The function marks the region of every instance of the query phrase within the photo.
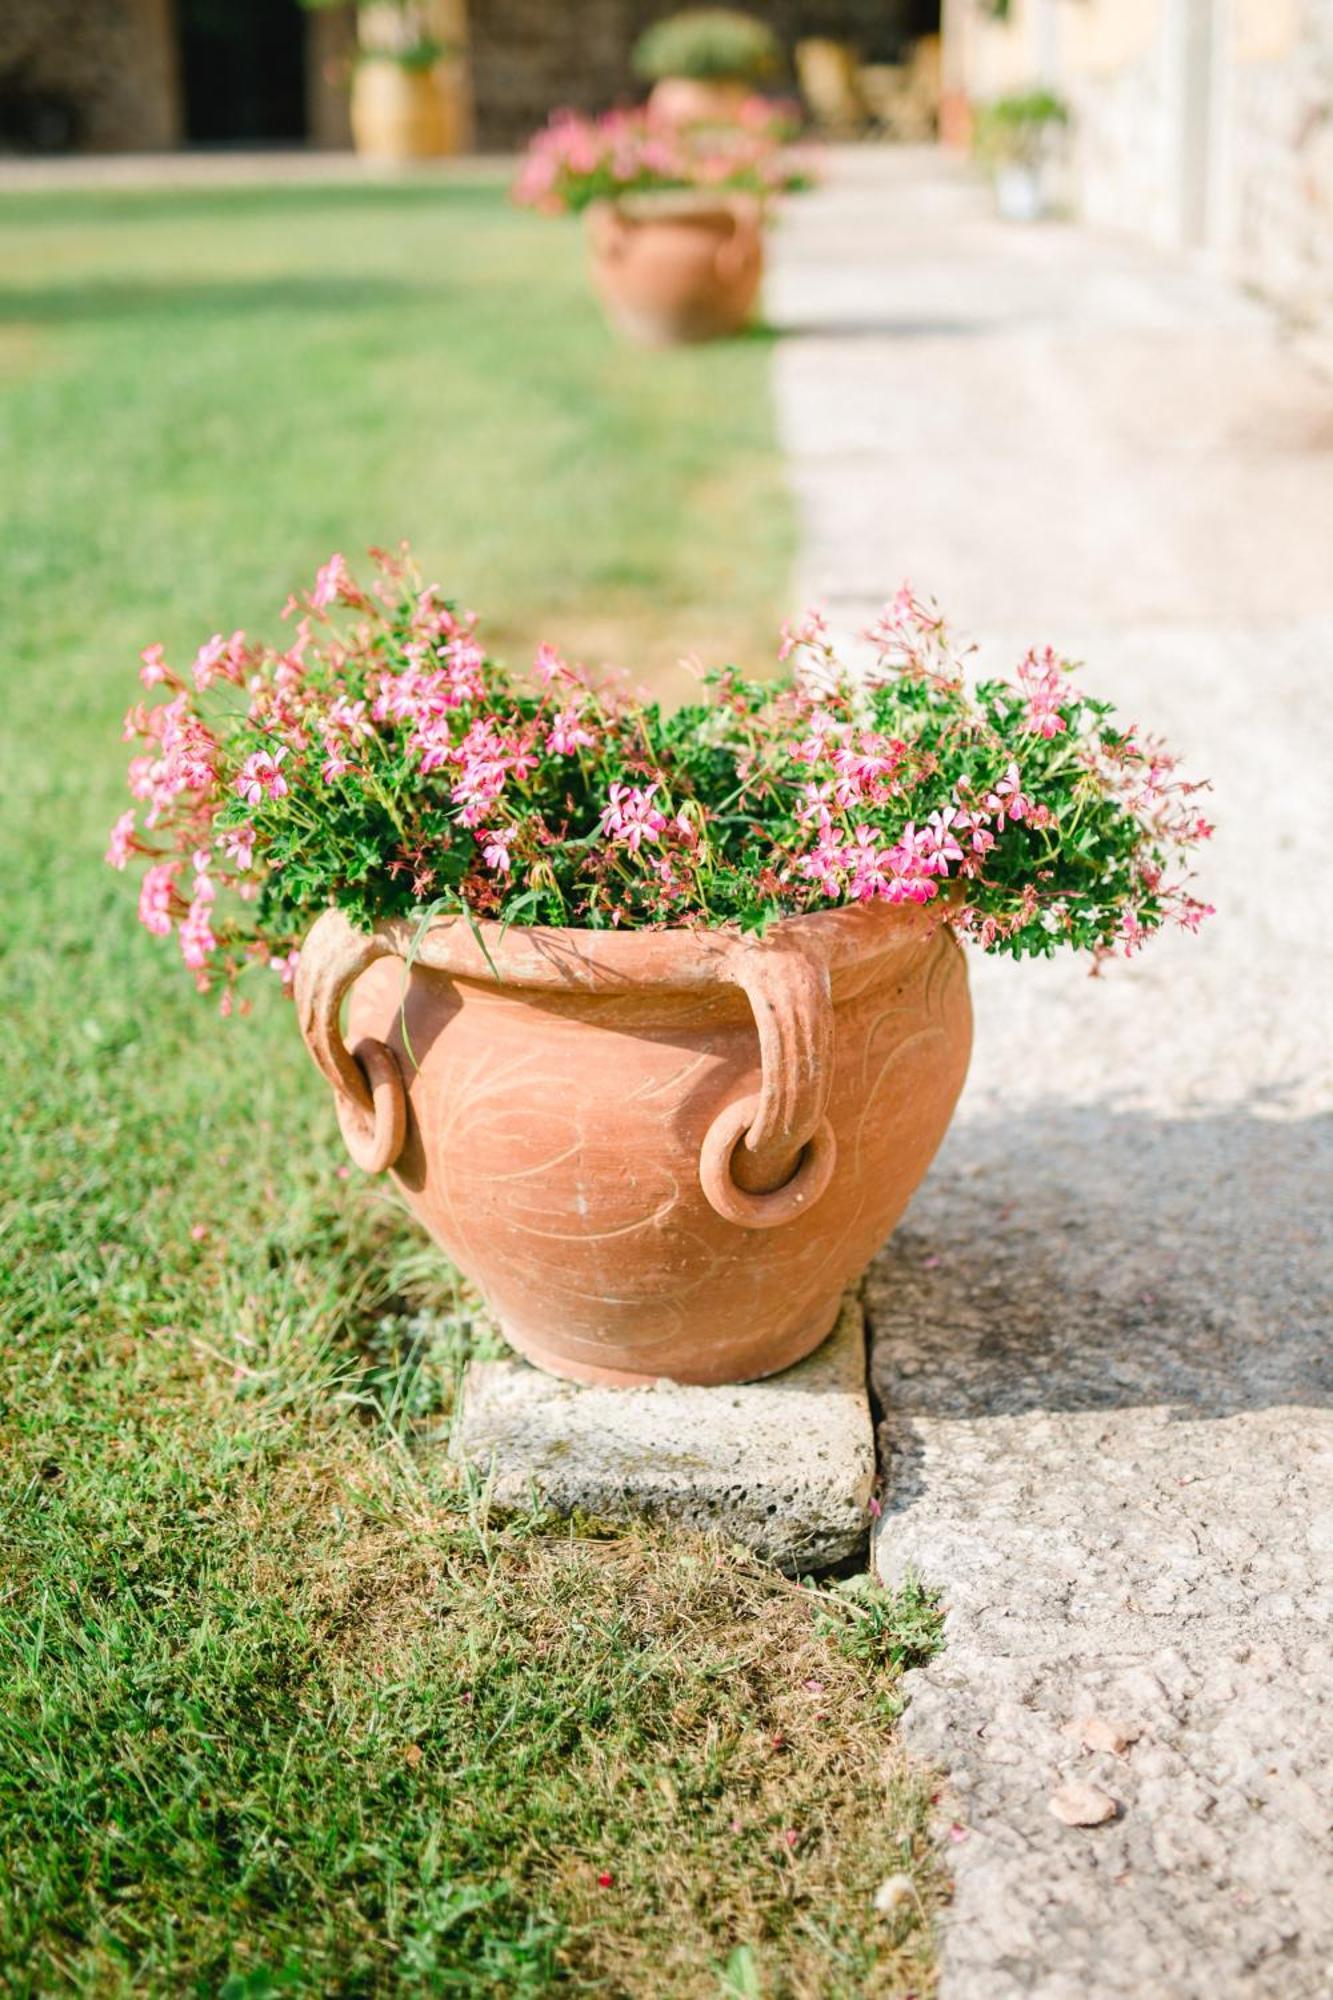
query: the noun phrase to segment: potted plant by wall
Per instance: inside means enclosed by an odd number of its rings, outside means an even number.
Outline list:
[[[1025,956],[1132,952],[1167,922],[1195,927],[1207,910],[1189,892],[1184,859],[1209,830],[1170,756],[1081,691],[1049,650],[970,687],[940,616],[903,590],[875,628],[873,665],[847,672],[814,615],[783,636],[790,676],[758,684],[727,668],[678,714],[607,690],[542,646],[529,681],[512,678],[486,655],[475,625],[400,558],[383,557],[367,590],[336,555],[321,570],[284,650],[216,636],[180,674],[151,646],[141,676],[166,697],[130,712],[132,806],[113,827],[108,861],[145,860],[139,916],[229,1014],[251,981],[281,975],[357,1165],[393,1175],[407,1205],[484,1295],[510,1342],[539,1365],[578,1380],[725,1382],[772,1373],[814,1348],[832,1327],[841,1295],[893,1227],[945,1131],[968,1064],[970,1019],[963,945]]]
[[[1068,106],[1052,92],[1043,89],[1002,97],[979,110],[974,124],[974,148],[992,177],[998,211],[1006,220],[1032,223],[1051,211],[1050,181],[1056,145],[1069,123]]]
[[[763,274],[763,227],[775,195],[810,185],[809,170],[787,156],[780,143],[772,106],[753,98],[742,105],[738,122],[726,128],[681,128],[649,111],[616,112],[595,120],[559,112],[531,143],[514,189],[515,200],[546,213],[584,212],[586,216],[592,281],[610,320],[631,337],[649,345],[714,338],[738,331],[751,316]]]
[[[705,8],[672,15],[648,28],[634,45],[633,62],[637,75],[652,83],[649,105],[660,119],[682,124],[727,123],[736,117],[747,95],[778,72],[782,63],[781,45],[769,26],[746,12],[725,8]]]
[[[356,9],[358,47],[351,71],[350,123],[357,152],[368,159],[388,165],[453,154],[465,149],[471,142],[471,112],[466,59],[465,16],[461,0],[367,0]],[[301,0],[304,5],[317,9],[340,4],[342,0]],[[446,37],[440,30],[447,24],[453,31]]]

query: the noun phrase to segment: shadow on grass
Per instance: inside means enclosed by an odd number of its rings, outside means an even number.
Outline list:
[[[108,278],[41,288],[0,288],[0,325],[61,325],[150,318],[207,319],[262,313],[335,314],[377,310],[384,305],[428,298],[438,300],[457,289],[449,284],[423,285],[385,277],[360,278],[311,275],[167,282]]]
[[[327,212],[352,210],[396,212],[434,207],[467,217],[511,213],[506,201],[507,178],[502,168],[492,177],[456,182],[392,182],[256,185],[244,187],[12,191],[0,194],[0,221],[12,226],[106,223],[167,223],[195,219],[266,219],[285,215],[317,217]]]
[[[995,322],[985,319],[886,319],[858,320],[850,318],[846,320],[836,320],[779,324],[771,328],[771,337],[798,341],[812,338],[847,341],[880,339],[898,341],[968,338],[994,334]]]

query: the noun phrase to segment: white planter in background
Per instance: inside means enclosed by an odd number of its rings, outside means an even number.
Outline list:
[[[997,209],[1001,217],[1012,222],[1030,223],[1039,220],[1047,211],[1047,203],[1044,176],[1040,168],[1026,163],[1015,162],[997,166],[994,180]]]

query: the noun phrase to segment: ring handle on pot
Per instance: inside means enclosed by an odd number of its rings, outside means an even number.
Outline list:
[[[382,1172],[392,1165],[402,1150],[406,1128],[406,1098],[401,1072],[393,1052],[383,1043],[366,1037],[349,1053],[339,1025],[342,1002],[351,985],[375,960],[395,955],[394,948],[378,934],[359,933],[342,911],[330,908],[319,917],[301,948],[294,990],[300,1029],[313,1059],[333,1089],[340,1130],[353,1162],[368,1172]]]
[[[748,1228],[776,1227],[803,1213],[826,1192],[836,1164],[836,1141],[826,1110],[832,1080],[833,1014],[827,966],[791,945],[757,945],[735,949],[725,964],[722,977],[742,988],[751,1004],[761,1048],[760,1091],[727,1105],[714,1119],[703,1141],[699,1173],[706,1197],[722,1218]]]
[[[728,211],[731,227],[714,252],[714,269],[719,279],[726,284],[738,279],[753,255],[753,247],[742,217],[734,208]]]
[[[620,261],[627,252],[630,232],[622,213],[611,201],[600,201],[593,204],[588,211],[588,231],[594,254],[608,261]]]

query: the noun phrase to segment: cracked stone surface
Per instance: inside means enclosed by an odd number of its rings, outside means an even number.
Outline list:
[[[873,1431],[866,1385],[865,1323],[861,1302],[849,1294],[834,1332],[813,1356],[767,1381],[712,1389],[668,1383],[633,1389],[588,1387],[562,1382],[514,1358],[468,1364],[453,1448],[490,1480],[493,1503],[503,1510],[521,1510],[538,1494],[556,1511],[609,1519],[640,1515],[718,1531],[792,1572],[829,1567],[865,1548],[875,1464]]]
[[[941,1799],[956,1893],[942,1942],[942,2000],[1134,1995],[1149,2000],[1327,2000],[1333,1993],[1333,1386],[1328,1347],[1333,1206],[1333,970],[1320,909],[1329,853],[1333,634],[1333,385],[1284,342],[1262,308],[1141,250],[1069,228],[1003,229],[962,174],[928,155],[852,155],[780,231],[769,313],[790,332],[776,359],[782,420],[805,531],[805,592],[852,633],[906,575],[1004,666],[1045,639],[1088,662],[1088,682],[1177,745],[1216,786],[1203,887],[1219,914],[1197,939],[1173,937],[1093,981],[1079,965],[972,960],[978,1036],[971,1080],[945,1148],[866,1288],[885,1495],[874,1560],[890,1579],[913,1567],[945,1591],[946,1649],[909,1681],[906,1743],[948,1775]]]

